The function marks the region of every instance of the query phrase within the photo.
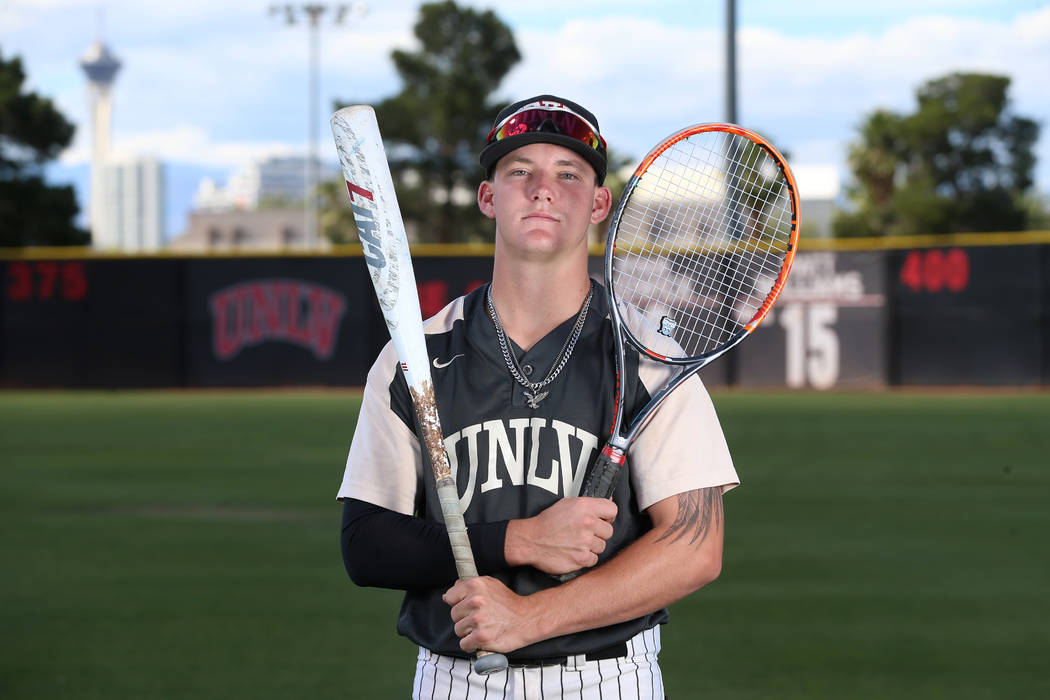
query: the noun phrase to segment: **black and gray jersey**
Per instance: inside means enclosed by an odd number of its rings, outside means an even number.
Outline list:
[[[533,517],[562,498],[578,495],[584,475],[610,435],[617,387],[612,329],[605,290],[597,285],[591,308],[571,356],[556,379],[541,389],[550,393],[533,409],[526,400],[525,389],[510,373],[493,323],[486,310],[484,286],[452,302],[424,325],[441,425],[467,525]],[[656,502],[689,490],[710,487],[732,488],[739,482],[713,406],[700,380],[694,377],[670,395],[631,447],[625,471],[613,496],[620,510],[600,563],[609,559],[652,527],[644,511]],[[391,342],[384,348],[369,374],[339,496],[366,501],[388,509],[442,522],[441,510],[430,468],[423,461],[410,394]],[[450,656],[463,656],[441,589],[407,590],[398,622],[398,631],[424,648]],[[666,610],[660,610],[631,621],[539,642],[510,655],[525,660],[591,653],[621,642],[668,619]],[[622,382],[627,416],[642,407],[675,370],[629,352]],[[575,325],[575,317],[564,322],[526,352],[507,339],[529,381],[538,382],[552,369]],[[556,578],[530,567],[515,567],[493,574],[518,594],[527,595],[558,584]]]

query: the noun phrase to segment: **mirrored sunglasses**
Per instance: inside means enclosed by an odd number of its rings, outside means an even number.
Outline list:
[[[606,151],[606,141],[586,120],[572,112],[563,109],[527,108],[510,116],[489,133],[487,143],[492,143],[516,135],[541,132],[556,133],[570,137],[583,143],[592,149],[604,155]]]

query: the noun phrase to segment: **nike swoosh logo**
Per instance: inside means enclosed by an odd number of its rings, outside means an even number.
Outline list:
[[[433,366],[438,369],[442,369],[448,366],[455,360],[460,357],[464,357],[464,354],[458,354],[451,357],[448,361],[443,363],[439,362],[437,358],[433,358]]]

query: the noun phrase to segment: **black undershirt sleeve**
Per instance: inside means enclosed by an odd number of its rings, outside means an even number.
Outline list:
[[[344,564],[350,578],[356,585],[406,590],[451,585],[457,577],[451,545],[444,525],[413,516],[406,515],[360,500],[345,498],[342,518],[341,545]],[[509,568],[504,557],[504,544],[508,521],[473,524],[468,527],[468,534],[480,576]]]

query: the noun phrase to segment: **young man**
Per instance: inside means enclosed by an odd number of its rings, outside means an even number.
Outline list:
[[[699,379],[694,377],[670,396],[632,447],[613,500],[577,497],[584,474],[609,434],[616,390],[608,302],[603,288],[588,277],[588,227],[605,219],[613,203],[605,186],[606,147],[593,114],[574,103],[548,94],[515,103],[501,112],[479,158],[488,175],[477,191],[480,211],[496,223],[493,282],[453,302],[425,325],[438,405],[480,577],[458,583],[429,467],[423,464],[410,399],[390,343],[371,369],[339,496],[344,503],[343,550],[347,571],[356,583],[406,590],[397,630],[419,645],[413,697],[581,697],[662,698],[659,625],[667,620],[666,606],[717,578],[721,565],[724,522],[721,495],[739,482],[712,405]],[[628,413],[640,407],[671,373],[668,368],[630,356],[623,381]],[[473,673],[469,654],[480,649],[507,653],[510,671],[485,677]],[[583,568],[588,572],[561,585],[555,575]]]

